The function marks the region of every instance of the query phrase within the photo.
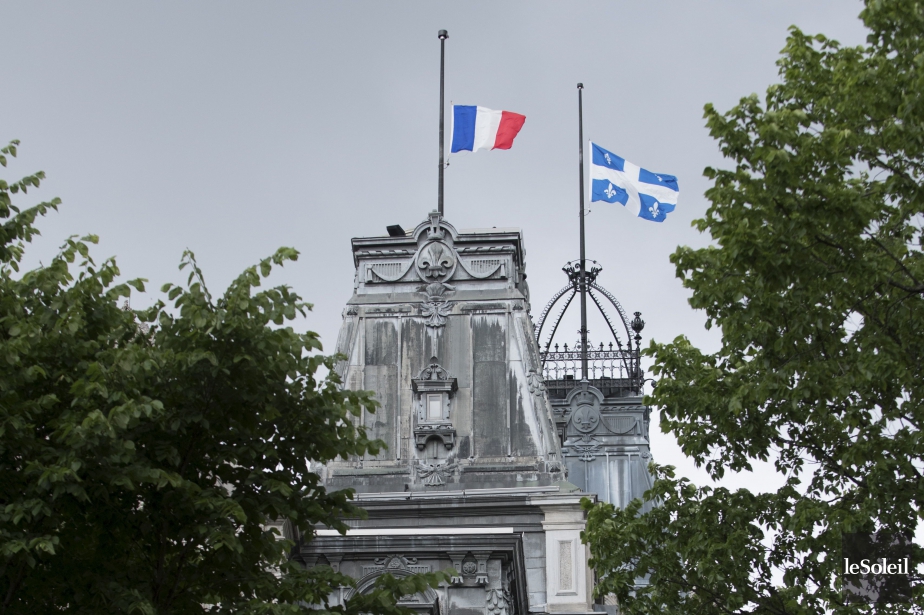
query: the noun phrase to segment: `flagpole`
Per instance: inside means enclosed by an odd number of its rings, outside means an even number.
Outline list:
[[[578,82],[577,86],[579,98],[579,168],[580,220],[580,292],[581,326],[580,332],[581,338],[581,355],[582,381],[588,381],[588,362],[587,349],[588,341],[586,296],[587,292],[585,249],[584,169],[583,156],[583,129],[582,98],[583,84]]]
[[[445,30],[441,30],[437,33],[440,40],[440,101],[439,124],[439,171],[438,194],[438,210],[441,216],[444,214],[444,71],[445,41],[448,37],[448,32]]]

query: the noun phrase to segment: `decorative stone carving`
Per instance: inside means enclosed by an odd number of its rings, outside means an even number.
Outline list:
[[[544,397],[547,390],[543,380],[534,370],[530,370],[527,375],[527,382],[530,393],[537,396]]]
[[[500,278],[506,278],[506,260],[499,258],[491,258],[487,259],[474,259],[467,262],[459,259],[459,263],[463,270],[471,277],[475,279],[487,279],[495,277]]]
[[[503,589],[486,589],[486,613],[489,615],[508,615],[508,599],[506,593]]]
[[[606,428],[613,433],[619,435],[627,434],[636,432],[636,429],[638,421],[635,416],[605,416],[603,420]]]
[[[417,471],[417,475],[422,484],[434,486],[444,484],[454,471],[458,464],[453,462],[446,462],[438,464],[428,464],[418,460]]]
[[[382,566],[387,570],[402,569],[407,569],[409,565],[417,563],[418,559],[416,558],[407,558],[402,555],[392,555],[375,559],[374,564]]]
[[[574,445],[573,450],[580,455],[580,460],[585,461],[593,461],[595,460],[600,448],[599,444],[592,444],[588,445]]]
[[[418,558],[410,557],[406,557],[400,554],[392,554],[382,557],[373,559],[373,565],[366,565],[362,566],[363,578],[376,573],[401,571],[413,574],[425,573],[430,572],[430,565],[418,565]],[[338,565],[342,558],[341,554],[337,559]]]
[[[442,367],[437,361],[437,357],[431,357],[430,362],[427,366],[422,369],[415,381],[422,381],[426,382],[435,381],[444,381],[455,380],[448,370]]]
[[[541,374],[542,370],[542,364],[539,357],[538,346],[532,343],[535,336],[530,318],[518,318],[521,332],[524,342],[523,344],[526,350],[523,358],[525,359],[527,372],[536,374],[537,379],[544,384]]]
[[[600,414],[598,410],[592,406],[588,405],[582,405],[577,408],[570,418],[573,426],[579,431],[583,433],[589,433],[594,431],[600,423]]]
[[[428,216],[429,224],[427,228],[427,239],[432,240],[443,239],[445,232],[443,228],[441,228],[440,224],[442,220],[442,214],[437,210],[432,210]]]
[[[487,562],[490,555],[490,551],[481,551],[477,552],[452,552],[448,554],[458,575],[451,577],[450,584],[455,585],[474,585],[485,586],[489,583],[487,569]]]
[[[365,281],[368,283],[375,283],[380,282],[393,283],[401,280],[412,266],[412,261],[406,260],[395,262],[375,262],[368,265],[366,269],[366,277]]]
[[[426,326],[434,328],[439,328],[445,325],[447,321],[447,317],[451,311],[452,305],[447,302],[426,302],[421,307],[421,315],[426,319]]]
[[[462,552],[451,552],[447,554],[451,558],[453,568],[457,574],[455,576],[451,576],[449,581],[450,585],[461,586],[464,582],[463,576],[464,572],[464,558],[466,557],[466,553]]]
[[[454,276],[460,261],[453,245],[453,237],[441,227],[442,215],[435,211],[430,213],[426,239],[421,244],[413,260],[418,276],[427,284],[419,290],[424,296],[420,309],[421,316],[425,318],[427,326],[437,328],[444,326],[454,304],[448,300],[456,288],[446,283]]]
[[[448,451],[454,447],[456,432],[451,423],[432,424],[424,423],[416,425],[414,430],[415,442],[418,450],[424,450],[426,446],[426,442],[432,437],[438,438]]]
[[[422,288],[421,292],[425,297],[420,309],[422,317],[426,318],[426,325],[429,327],[439,328],[446,324],[448,315],[451,313],[453,303],[447,299],[454,293],[455,287],[451,285],[440,282],[433,282]]]
[[[444,282],[450,279],[455,271],[458,260],[453,249],[446,243],[442,241],[432,241],[421,248],[417,254],[416,263],[420,278],[426,282]]]
[[[328,561],[328,565],[331,567],[334,572],[340,572],[340,564],[343,558],[343,554],[329,553],[326,556]]]
[[[585,387],[586,383],[582,383],[580,387],[572,390],[568,396],[568,410],[565,417],[566,421],[565,430],[566,443],[572,442],[575,437],[586,443],[590,443],[592,435],[607,429],[601,425],[605,422],[601,412],[601,403],[603,396],[598,389],[589,386]]]
[[[477,564],[477,569],[474,581],[476,585],[486,586],[489,582],[487,570],[487,561],[490,553],[484,552],[476,552],[474,554]]]

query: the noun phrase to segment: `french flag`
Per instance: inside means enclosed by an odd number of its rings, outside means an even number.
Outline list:
[[[455,153],[463,150],[474,151],[481,149],[510,149],[515,138],[525,122],[526,116],[507,111],[499,111],[477,106],[453,105],[453,121],[451,141],[451,152]]]

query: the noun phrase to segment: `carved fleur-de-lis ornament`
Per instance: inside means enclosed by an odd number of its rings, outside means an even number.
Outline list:
[[[440,282],[448,280],[454,272],[456,265],[456,258],[451,248],[441,241],[434,241],[424,246],[420,251],[417,261],[417,267],[422,279],[426,281],[436,281]]]

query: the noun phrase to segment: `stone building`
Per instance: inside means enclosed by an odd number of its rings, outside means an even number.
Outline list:
[[[369,519],[351,522],[347,536],[322,528],[311,542],[299,543],[294,556],[308,566],[326,564],[359,580],[356,588],[341,588],[334,604],[368,588],[386,571],[397,576],[452,567],[457,573],[446,586],[404,599],[413,610],[442,615],[525,615],[529,613],[588,613],[606,608],[592,600],[593,571],[586,565],[590,554],[579,538],[586,519],[579,503],[585,497],[624,504],[648,489],[648,410],[641,405],[637,346],[641,320],[636,315],[634,344],[593,351],[594,376],[583,382],[574,370],[573,349],[540,349],[530,311],[522,233],[516,229],[457,230],[436,212],[410,232],[392,228],[388,236],[352,239],[355,273],[354,292],[345,309],[336,350],[348,357],[338,368],[347,387],[375,391],[382,408],[359,419],[370,435],[387,442],[388,448],[375,455],[332,462],[322,472],[328,489],[353,488]],[[577,288],[573,274],[566,289],[557,295],[542,314],[539,329],[558,300]],[[618,307],[627,337],[631,325]]]

